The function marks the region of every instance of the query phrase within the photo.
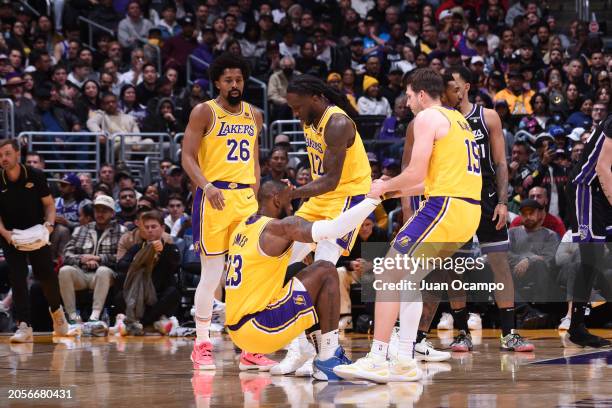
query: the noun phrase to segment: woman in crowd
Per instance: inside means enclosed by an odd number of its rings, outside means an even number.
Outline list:
[[[100,88],[98,83],[93,80],[87,80],[83,85],[81,91],[81,95],[78,100],[76,111],[77,115],[82,126],[85,127],[89,118],[90,113],[100,109]]]
[[[147,113],[145,107],[137,102],[136,87],[130,84],[122,86],[120,94],[119,108],[123,113],[131,115],[136,121],[140,129],[142,129]]]

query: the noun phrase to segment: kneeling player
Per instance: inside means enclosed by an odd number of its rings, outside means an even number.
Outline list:
[[[299,217],[276,219],[290,204],[287,185],[276,181],[269,181],[260,187],[258,195],[259,207],[258,213],[244,220],[231,234],[226,283],[226,321],[231,339],[239,347],[246,351],[256,353],[269,353],[279,350],[305,330],[318,323],[321,327],[315,334],[319,348],[317,357],[314,361],[314,377],[320,380],[339,379],[332,371],[335,366],[351,363],[338,343],[339,297],[338,276],[334,265],[326,261],[318,261],[303,270],[283,287],[285,274],[295,241],[312,242],[341,237],[357,227],[379,204],[380,200],[367,198],[335,219],[311,223]]]

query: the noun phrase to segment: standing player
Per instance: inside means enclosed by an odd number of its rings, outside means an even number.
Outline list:
[[[440,98],[444,90],[444,82],[441,76],[429,68],[417,69],[407,80],[407,103],[416,116],[414,123],[415,138],[409,165],[398,176],[386,181],[375,181],[368,196],[381,196],[385,193],[399,190],[402,196],[424,194],[426,198],[414,215],[402,228],[393,242],[387,258],[393,259],[404,256],[415,257],[427,256],[432,257],[452,254],[476,232],[480,218],[479,200],[482,183],[480,172],[478,146],[466,120],[459,112],[442,106]],[[374,339],[370,353],[353,364],[336,367],[333,372],[346,379],[359,378],[380,382],[395,381],[416,381],[421,375],[413,356],[413,346],[422,309],[420,300],[408,302],[388,301],[377,296]],[[399,311],[400,318],[399,348],[397,357],[393,359],[390,367],[387,360],[388,344]],[[395,269],[387,273],[396,281],[407,272],[400,269],[398,264]],[[426,267],[415,272],[420,278],[427,273]]]
[[[299,217],[289,217],[277,219],[290,205],[289,195],[285,193],[288,187],[283,182],[269,181],[262,185],[258,195],[259,211],[240,223],[231,236],[226,283],[226,321],[230,337],[240,348],[256,353],[267,353],[277,351],[301,333],[318,322],[320,326],[319,354],[314,361],[315,370],[314,377],[320,380],[338,380],[333,371],[334,366],[350,363],[338,341],[338,327],[340,303],[338,275],[334,265],[327,261],[320,260],[305,268],[283,286],[287,267],[296,240],[306,243],[341,237],[357,227],[380,203],[379,199],[366,198],[361,202],[332,220],[309,222]]]
[[[500,313],[501,327],[501,349],[520,352],[529,352],[534,350],[534,346],[523,339],[515,330],[514,291],[513,280],[508,261],[509,238],[506,224],[508,215],[507,204],[508,169],[507,167],[501,121],[498,115],[495,111],[470,102],[468,97],[471,81],[471,72],[465,67],[451,69],[452,77],[462,90],[458,108],[468,121],[480,150],[480,167],[483,179],[481,197],[481,219],[476,233],[481,249],[482,255],[486,254],[493,273],[494,282],[504,284],[504,289],[497,292],[495,298]],[[459,334],[451,345],[451,351],[464,352],[472,350],[472,343],[467,323],[466,295],[464,291],[449,294],[455,328],[459,330]]]
[[[287,100],[296,117],[302,120],[313,182],[287,192],[291,199],[300,198],[309,198],[294,215],[311,222],[332,219],[362,201],[370,190],[371,180],[371,170],[363,143],[354,123],[347,112],[353,111],[346,97],[328,86],[318,78],[308,75],[301,75],[290,83],[287,90]],[[357,237],[356,231],[352,231],[342,238],[326,240],[317,243],[315,254],[315,261],[322,260],[328,261],[335,265],[342,254],[348,255]],[[286,357],[271,373],[276,374],[287,374],[297,370],[305,363],[307,368],[309,361],[308,344],[302,335],[290,347]],[[302,261],[312,249],[310,244],[300,243],[294,246],[291,263]]]
[[[581,159],[573,169],[571,188],[568,188],[569,204],[575,208],[570,212],[573,242],[579,243],[581,266],[581,273],[577,274],[574,283],[572,313],[570,327],[566,334],[566,338],[569,342],[582,347],[608,347],[612,342],[588,332],[584,322],[585,311],[589,300],[594,280],[602,267],[602,263],[605,251],[604,242],[610,241],[612,224],[612,180],[610,166],[612,162],[612,113],[599,125],[595,125],[594,130],[587,140]]]
[[[200,253],[202,268],[201,278],[195,293],[196,340],[191,357],[195,369],[215,369],[209,333],[215,288],[219,285],[224,268],[224,259],[229,247],[229,237],[235,227],[244,219],[257,210],[256,192],[259,181],[258,136],[262,128],[262,114],[242,99],[244,85],[249,75],[248,65],[243,59],[229,54],[223,54],[214,60],[210,67],[210,79],[219,91],[219,97],[197,105],[192,111],[183,142],[182,165],[196,187],[193,206],[194,246]],[[242,353],[240,362],[242,367],[265,368],[275,363],[263,356]]]

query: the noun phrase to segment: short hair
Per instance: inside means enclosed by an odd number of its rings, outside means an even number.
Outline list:
[[[168,198],[168,204],[171,200],[175,200],[180,201],[183,206],[185,206],[185,202],[182,196],[178,194],[174,193],[175,194],[170,194],[170,196]]]
[[[81,59],[77,59],[73,65],[73,67],[72,65],[73,70],[79,68],[89,67],[89,65],[86,61]]]
[[[37,156],[42,163],[45,163],[45,159],[44,158],[39,152],[35,151],[27,151],[25,155],[26,159],[29,156]]]
[[[15,151],[19,151],[20,149],[19,144],[16,138],[12,138],[10,139],[6,139],[0,140],[0,148],[2,148],[8,145],[12,146]]]
[[[463,66],[456,66],[458,67],[453,67],[450,71],[451,75],[456,74],[467,83],[472,83],[473,79],[473,76],[471,72],[467,67]]]
[[[146,201],[150,204],[151,208],[155,208],[157,205],[156,201],[150,197],[148,196],[142,195],[137,201],[137,202]]]
[[[142,69],[143,73],[148,67],[153,67],[157,73],[157,69],[156,65],[150,62],[148,62],[144,64]]]
[[[152,220],[157,222],[161,225],[163,226],[164,224],[163,218],[159,211],[155,210],[149,210],[151,211],[147,211],[140,214],[140,220],[143,224],[146,221],[150,221]]]
[[[268,180],[261,185],[258,192],[258,200],[261,201],[269,199],[277,195],[284,190],[287,186],[286,184],[280,181],[276,180]]]
[[[524,147],[527,152],[529,151],[529,148],[527,142],[520,140],[518,140],[513,143],[513,146],[519,146]]]
[[[110,92],[103,92],[101,96],[100,95],[100,100],[104,100],[104,98],[109,97],[114,97],[112,98],[117,99],[117,97],[114,93]]]
[[[226,52],[215,59],[210,66],[209,71],[209,77],[212,82],[218,81],[223,74],[226,69],[240,69],[242,73],[244,81],[246,82],[250,75],[250,71],[248,63],[242,57]]]
[[[415,93],[423,91],[433,98],[439,98],[443,93],[445,88],[442,76],[430,68],[418,68],[412,72],[410,76],[407,79],[407,86],[410,86]]]
[[[119,195],[125,191],[129,191],[133,193],[134,193],[135,197],[136,195],[136,190],[133,188],[129,187],[125,187],[121,189],[120,188]]]

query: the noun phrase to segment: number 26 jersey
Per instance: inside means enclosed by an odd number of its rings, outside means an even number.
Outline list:
[[[239,113],[230,113],[223,108],[213,99],[205,102],[213,112],[213,122],[207,133],[203,135],[198,156],[199,165],[205,178],[210,181],[222,181],[246,184],[252,184],[256,182],[255,174],[254,151],[257,146],[257,127],[251,105],[245,102],[241,102],[241,108]]]

